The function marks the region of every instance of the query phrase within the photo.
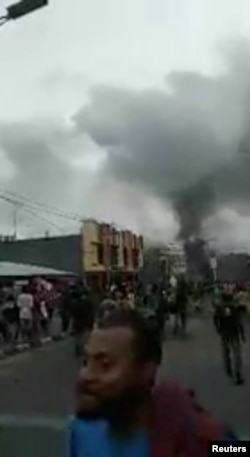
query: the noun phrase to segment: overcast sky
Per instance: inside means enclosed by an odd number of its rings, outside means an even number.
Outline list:
[[[167,73],[189,71],[216,77],[224,72],[224,57],[229,42],[241,38],[250,39],[250,5],[248,0],[137,0],[50,0],[50,6],[16,22],[8,24],[1,29],[0,49],[1,61],[0,84],[0,161],[0,187],[83,216],[101,217],[137,229],[157,238],[172,239],[178,231],[178,224],[167,203],[162,201],[159,195],[137,189],[136,183],[121,183],[100,173],[99,169],[106,160],[106,144],[94,143],[86,133],[77,131],[73,119],[91,98],[90,91],[97,86],[117,87],[129,90],[165,90]],[[49,226],[19,212],[19,230],[21,235],[41,232]],[[4,202],[2,209],[4,216],[1,220],[2,232],[7,232],[12,225],[12,213],[9,205]],[[211,237],[222,237],[221,223],[217,216],[209,224],[208,232]],[[67,231],[76,230],[77,225],[45,214],[48,219]],[[229,245],[235,240],[236,227],[239,222],[239,216],[233,212],[232,232],[224,244]],[[245,246],[250,226],[245,215],[239,243]],[[10,4],[10,0],[1,2],[3,13],[6,5]],[[224,216],[231,220],[232,214]]]

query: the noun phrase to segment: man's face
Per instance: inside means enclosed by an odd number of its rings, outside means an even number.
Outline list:
[[[139,363],[135,356],[134,343],[134,335],[131,329],[124,327],[119,328],[99,329],[95,329],[91,335],[86,348],[86,358],[85,363],[80,372],[78,384],[77,401],[77,410],[79,417],[86,418],[103,418],[112,420],[116,420],[120,416],[128,414],[130,409],[135,408],[148,390],[152,382],[153,372],[146,363]]]

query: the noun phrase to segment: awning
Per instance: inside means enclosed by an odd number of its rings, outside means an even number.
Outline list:
[[[34,265],[6,262],[0,262],[0,277],[16,277],[21,278],[46,276],[49,277],[60,277],[64,276],[65,277],[76,276],[75,273],[43,267]]]

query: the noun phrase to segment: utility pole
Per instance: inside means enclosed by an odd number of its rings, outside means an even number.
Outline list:
[[[18,19],[37,10],[41,8],[49,5],[49,0],[22,0],[18,2],[14,4],[13,4],[6,8],[6,13],[4,16],[0,17],[0,26],[2,26],[9,21]]]
[[[16,240],[18,236],[18,212],[23,205],[18,202],[12,202],[13,206],[13,236],[14,240]]]
[[[106,280],[108,289],[110,288],[111,276],[111,247],[109,243],[106,246],[106,255],[105,260],[106,276]]]
[[[15,241],[17,238],[18,219],[18,212],[19,206],[16,204],[14,204],[13,211],[13,236]]]

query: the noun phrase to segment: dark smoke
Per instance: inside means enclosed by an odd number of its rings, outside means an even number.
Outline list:
[[[220,207],[227,204],[240,205],[247,201],[250,195],[249,164],[249,139],[245,138],[247,122],[250,118],[248,107],[250,80],[249,55],[249,44],[240,42],[231,47],[227,54],[224,73],[215,78],[196,73],[179,72],[171,74],[167,79],[167,91],[135,91],[109,87],[96,87],[92,90],[89,105],[83,107],[75,117],[75,121],[79,129],[87,132],[98,145],[109,151],[109,157],[105,172],[116,179],[146,187],[151,193],[171,202],[180,222],[180,237],[185,238],[201,232],[204,221]],[[245,142],[245,154],[239,153],[239,148],[243,138]]]
[[[189,239],[192,236],[199,236],[202,230],[202,221],[208,214],[214,210],[215,204],[215,197],[212,182],[208,179],[204,179],[194,185],[189,187],[183,191],[179,192],[177,196],[172,200],[179,219],[180,225],[179,238],[185,240]]]
[[[217,209],[229,204],[237,208],[239,212],[245,214],[249,212],[248,205],[250,194],[250,184],[248,176],[250,169],[250,139],[246,136],[239,144],[238,150],[233,158],[225,161],[225,163],[194,185],[180,191],[173,201],[180,221],[180,238],[186,239],[193,235],[200,235],[202,231],[202,225],[205,219]]]
[[[166,89],[137,91],[128,89],[103,86],[93,87],[89,95],[89,103],[84,105],[72,118],[75,126],[74,133],[76,137],[85,134],[91,138],[95,144],[107,151],[108,157],[102,170],[104,182],[113,181],[135,187],[172,204],[180,222],[180,237],[185,238],[201,232],[206,219],[221,207],[234,206],[240,211],[249,212],[248,205],[250,194],[250,140],[248,134],[250,129],[249,100],[250,74],[249,43],[240,42],[230,47],[224,59],[224,72],[217,77],[207,76],[198,72],[175,72],[166,77]],[[67,164],[57,153],[69,134],[53,127],[42,130],[31,124],[3,126],[0,130],[1,140],[0,144],[18,172],[9,186],[21,192],[49,201],[51,193],[55,193],[63,208],[66,201],[70,202],[71,195],[67,190],[67,184],[74,178]],[[67,152],[69,157],[73,156],[74,150],[69,146]]]

